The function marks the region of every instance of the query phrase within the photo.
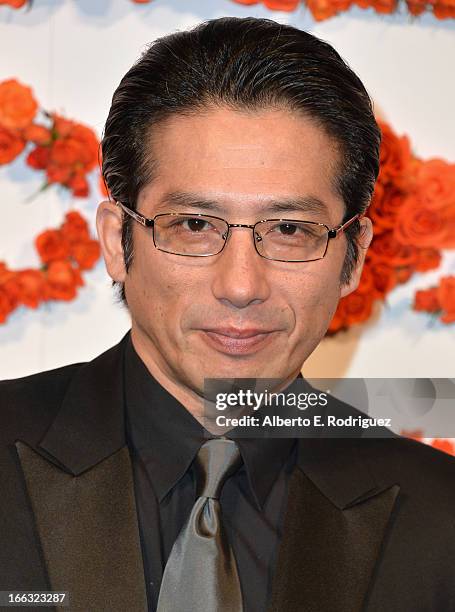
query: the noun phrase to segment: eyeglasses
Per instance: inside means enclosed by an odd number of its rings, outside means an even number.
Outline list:
[[[283,219],[274,219],[260,220],[253,225],[243,224],[231,224],[221,218],[215,216],[195,213],[163,213],[149,219],[119,201],[115,202],[124,212],[146,228],[152,228],[154,246],[161,251],[176,255],[196,257],[206,257],[219,254],[224,248],[229,237],[231,228],[247,228],[252,230],[255,249],[260,256],[269,260],[287,262],[307,262],[321,259],[326,255],[329,241],[347,229],[361,215],[357,214],[343,224],[335,228],[329,228],[326,224],[310,221]]]

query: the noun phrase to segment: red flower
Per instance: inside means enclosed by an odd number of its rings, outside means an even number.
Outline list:
[[[100,247],[98,241],[94,240],[90,240],[78,243],[73,246],[71,254],[81,270],[91,269],[98,260],[100,256]]]
[[[441,253],[437,250],[433,248],[423,248],[417,250],[417,259],[415,263],[415,267],[416,271],[423,272],[438,268],[440,264],[441,258]]]
[[[31,124],[23,130],[22,134],[25,140],[30,141],[38,145],[44,146],[49,145],[52,139],[52,135],[49,129],[43,126],[35,124]]]
[[[32,123],[37,111],[38,107],[37,103],[33,96],[31,88],[21,84],[15,79],[9,79],[0,83],[0,124],[9,129],[20,129],[25,128]]]
[[[13,161],[24,149],[25,143],[18,133],[0,125],[0,165],[7,164]]]
[[[389,293],[395,286],[398,280],[393,267],[384,261],[372,261],[370,264],[370,268],[372,273],[374,288],[374,298],[383,299],[387,293]]]
[[[440,159],[431,159],[420,165],[416,177],[417,183],[416,187],[419,193],[419,199],[422,204],[433,209],[444,209],[448,206],[455,207],[455,164],[450,164]]]
[[[405,245],[412,245],[417,247],[434,248],[439,249],[455,247],[455,206],[449,205],[443,208],[439,207],[432,207],[423,203],[418,195],[408,196],[401,210],[394,233],[394,238],[399,242]]]
[[[396,240],[393,231],[387,231],[373,239],[369,250],[368,255],[371,260],[384,262],[392,267],[404,266],[412,264],[416,261],[417,257],[415,248],[409,244],[404,245]]]
[[[43,232],[37,236],[35,243],[38,253],[43,263],[47,264],[51,262],[67,258],[70,254],[68,243],[60,230],[49,229]]]
[[[15,308],[15,304],[12,302],[10,297],[3,286],[0,284],[0,324],[4,323],[8,317]]]
[[[29,0],[0,0],[0,5],[4,4],[16,9],[23,7],[28,1]]]
[[[48,295],[46,276],[42,270],[25,269],[18,272],[17,275],[18,297],[21,304],[31,308],[37,308],[38,304],[47,299]]]
[[[48,293],[49,299],[69,301],[75,298],[77,294],[77,287],[84,285],[81,275],[78,270],[72,267],[70,261],[52,261],[47,268]]]
[[[433,313],[441,310],[441,305],[438,298],[438,293],[437,288],[431,288],[426,290],[420,290],[416,291],[414,299],[413,309],[417,311],[421,311]]]
[[[445,323],[451,323],[455,322],[455,276],[448,276],[440,279],[439,287],[437,289],[438,300],[439,300],[443,314],[441,317],[441,321]]]
[[[69,244],[72,245],[78,242],[82,242],[90,240],[90,235],[87,222],[78,211],[70,211],[65,216],[65,220],[61,227],[61,231],[62,235]]]
[[[89,185],[86,176],[83,174],[74,174],[70,179],[66,185],[72,190],[74,197],[87,197],[89,193]]]
[[[296,9],[298,5],[300,0],[263,0],[263,4],[269,9],[271,10],[292,11]],[[240,4],[249,5],[258,4],[259,0],[233,0]],[[140,3],[145,0],[139,0]],[[138,0],[133,0],[137,2]]]
[[[40,170],[44,170],[49,162],[50,149],[48,147],[38,146],[30,152],[27,157],[26,162],[30,167],[36,169]]]
[[[47,163],[45,167],[48,183],[61,183],[72,191],[74,196],[83,197],[88,196],[89,190],[86,174],[98,165],[98,156],[99,142],[92,130],[84,126],[55,115],[53,115],[55,139],[49,148]]]
[[[455,444],[449,440],[447,439],[443,439],[437,438],[432,441],[431,446],[446,453],[453,455],[455,455]]]
[[[379,122],[382,134],[382,140],[380,150],[380,168],[379,181],[383,183],[392,182],[397,186],[407,187],[409,182],[409,178],[408,168],[410,168],[412,159],[409,141],[406,136],[398,137],[387,123]]]

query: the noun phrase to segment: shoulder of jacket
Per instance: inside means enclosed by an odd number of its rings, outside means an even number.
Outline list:
[[[10,432],[14,436],[20,433],[21,429],[36,426],[40,429],[40,423],[47,423],[58,410],[65,395],[67,389],[74,375],[84,363],[77,363],[15,379],[0,381],[0,430],[10,439]]]

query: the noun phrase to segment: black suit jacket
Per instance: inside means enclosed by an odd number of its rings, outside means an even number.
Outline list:
[[[125,441],[122,357],[124,341],[91,362],[73,365],[0,384],[0,590],[39,590],[70,591],[72,612],[145,612],[146,597],[130,456]],[[269,612],[455,612],[455,460],[443,453],[414,441],[398,437],[374,439],[299,439],[298,461],[291,477],[289,498]]]

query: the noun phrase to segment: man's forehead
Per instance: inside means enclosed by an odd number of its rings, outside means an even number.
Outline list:
[[[242,114],[228,109],[219,109],[197,115],[177,116],[166,121],[155,134],[151,134],[149,154],[154,164],[154,178],[145,196],[148,214],[191,208],[222,216],[223,212],[244,212],[246,206],[258,213],[262,211],[272,214],[291,211],[313,217],[323,216],[329,221],[333,210],[338,217],[341,205],[336,183],[340,158],[337,145],[314,121],[292,115],[286,111]]]

